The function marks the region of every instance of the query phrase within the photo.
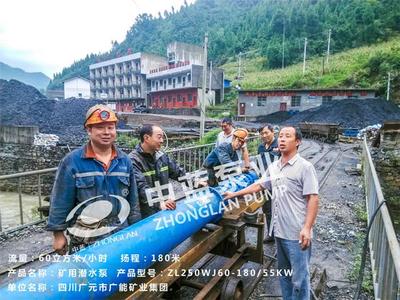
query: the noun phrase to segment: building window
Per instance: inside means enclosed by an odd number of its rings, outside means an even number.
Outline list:
[[[171,104],[172,100],[172,96],[169,95],[168,98],[168,102],[170,102]]]
[[[258,97],[257,104],[257,106],[266,106],[266,97]]]
[[[172,83],[172,79],[170,78],[168,78],[168,85],[171,85]]]
[[[167,81],[165,80],[163,80],[164,91],[166,88]]]
[[[174,62],[175,60],[175,52],[171,52],[169,53],[168,54],[168,61],[170,62]]]
[[[178,102],[182,102],[182,96],[180,95],[178,95]]]
[[[188,94],[188,102],[190,102],[194,99],[193,98],[192,94]]]
[[[155,84],[155,89],[158,90],[158,81],[156,81]]]
[[[291,99],[291,106],[294,107],[301,106],[301,96],[292,96]]]
[[[191,73],[188,73],[187,76],[187,81],[190,82],[191,80]]]
[[[186,83],[186,77],[182,77],[182,86],[185,87]]]
[[[173,88],[175,88],[176,80],[174,77],[172,81],[173,85]]]
[[[330,102],[332,100],[332,96],[322,96],[322,104],[326,104]]]
[[[178,76],[177,79],[178,84],[181,83],[181,76]]]

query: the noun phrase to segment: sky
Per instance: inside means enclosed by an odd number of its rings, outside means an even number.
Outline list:
[[[14,67],[21,68],[28,72],[42,72],[51,78],[55,72],[60,72],[65,67],[70,66],[73,62],[83,58],[88,54],[105,52],[111,49],[111,40],[123,41],[127,32],[133,24],[136,17],[141,13],[150,13],[157,16],[159,11],[163,14],[165,10],[171,11],[172,5],[177,11],[185,0],[10,0],[2,1],[0,12],[0,61]],[[187,0],[188,5],[195,0]]]

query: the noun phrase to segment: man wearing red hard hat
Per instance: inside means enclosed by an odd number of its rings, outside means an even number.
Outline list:
[[[60,254],[66,254],[68,246],[67,239],[65,232],[70,236],[69,252],[72,253],[127,226],[132,224],[141,219],[138,203],[137,188],[131,161],[127,155],[115,147],[117,115],[107,106],[103,105],[96,105],[87,110],[84,126],[90,139],[88,143],[65,156],[58,168],[50,200],[50,209],[47,230],[52,231],[54,236],[53,249]]]

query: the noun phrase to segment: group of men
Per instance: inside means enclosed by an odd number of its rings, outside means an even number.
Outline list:
[[[175,199],[167,196],[165,201],[150,204],[147,191],[155,186],[168,184],[169,179],[176,179],[185,176],[186,171],[161,150],[164,140],[164,132],[159,126],[145,125],[139,130],[140,142],[129,155],[115,147],[117,116],[108,106],[96,105],[88,110],[84,123],[89,139],[87,144],[69,153],[60,163],[51,196],[50,210],[47,229],[53,232],[54,239],[53,246],[56,252],[60,254],[73,253],[97,240],[99,235],[92,234],[96,229],[109,226],[120,229],[130,225],[161,210],[173,210],[176,206]],[[301,140],[301,133],[293,127],[283,127],[276,138],[273,126],[267,124],[259,129],[262,144],[257,148],[267,169],[264,176],[257,182],[242,191],[224,193],[225,200],[268,189],[272,198],[267,200],[263,207],[269,229],[265,242],[276,241],[278,264],[278,268],[293,270],[293,275],[281,277],[281,286],[284,299],[309,299],[309,262],[311,250],[312,227],[315,221],[318,208],[318,182],[314,167],[297,153]],[[234,129],[232,121],[226,117],[221,123],[222,132],[218,135],[216,145],[204,161],[203,166],[207,170],[209,187],[219,184],[215,172],[216,166],[242,161],[242,172],[250,171],[250,159],[247,145],[248,131],[243,128]],[[127,201],[129,209],[125,219],[121,220],[119,212],[124,205]],[[112,208],[106,218],[102,218],[102,208],[106,209],[105,201],[109,202]],[[88,209],[97,199],[103,205]],[[63,233],[68,229],[70,242]],[[73,235],[75,232],[88,234]]]

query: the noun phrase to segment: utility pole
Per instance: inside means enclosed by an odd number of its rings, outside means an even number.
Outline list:
[[[211,95],[212,87],[212,61],[210,61],[210,70],[209,83],[208,96],[209,96],[208,98],[209,104],[213,104],[213,105],[216,103],[212,103]]]
[[[237,78],[240,83],[241,75],[241,62],[242,64],[241,59],[242,54],[243,53],[239,52],[238,59],[238,73]]]
[[[329,29],[328,34],[328,40],[327,53],[326,64],[328,67],[330,53],[330,49],[331,35],[331,29]]]
[[[387,87],[387,91],[386,100],[389,101],[390,97],[390,87],[391,75],[389,71],[388,73],[388,78]]]
[[[285,62],[285,21],[283,24],[283,30],[282,45],[282,69],[284,68]]]
[[[307,38],[305,38],[304,43],[304,48],[303,63],[303,75],[304,77],[306,66],[306,59],[307,43]]]
[[[208,33],[205,33],[204,44],[203,65],[202,87],[202,97],[200,105],[200,139],[203,138],[205,129],[205,110],[206,92],[206,88],[207,68],[207,57],[208,37]]]

